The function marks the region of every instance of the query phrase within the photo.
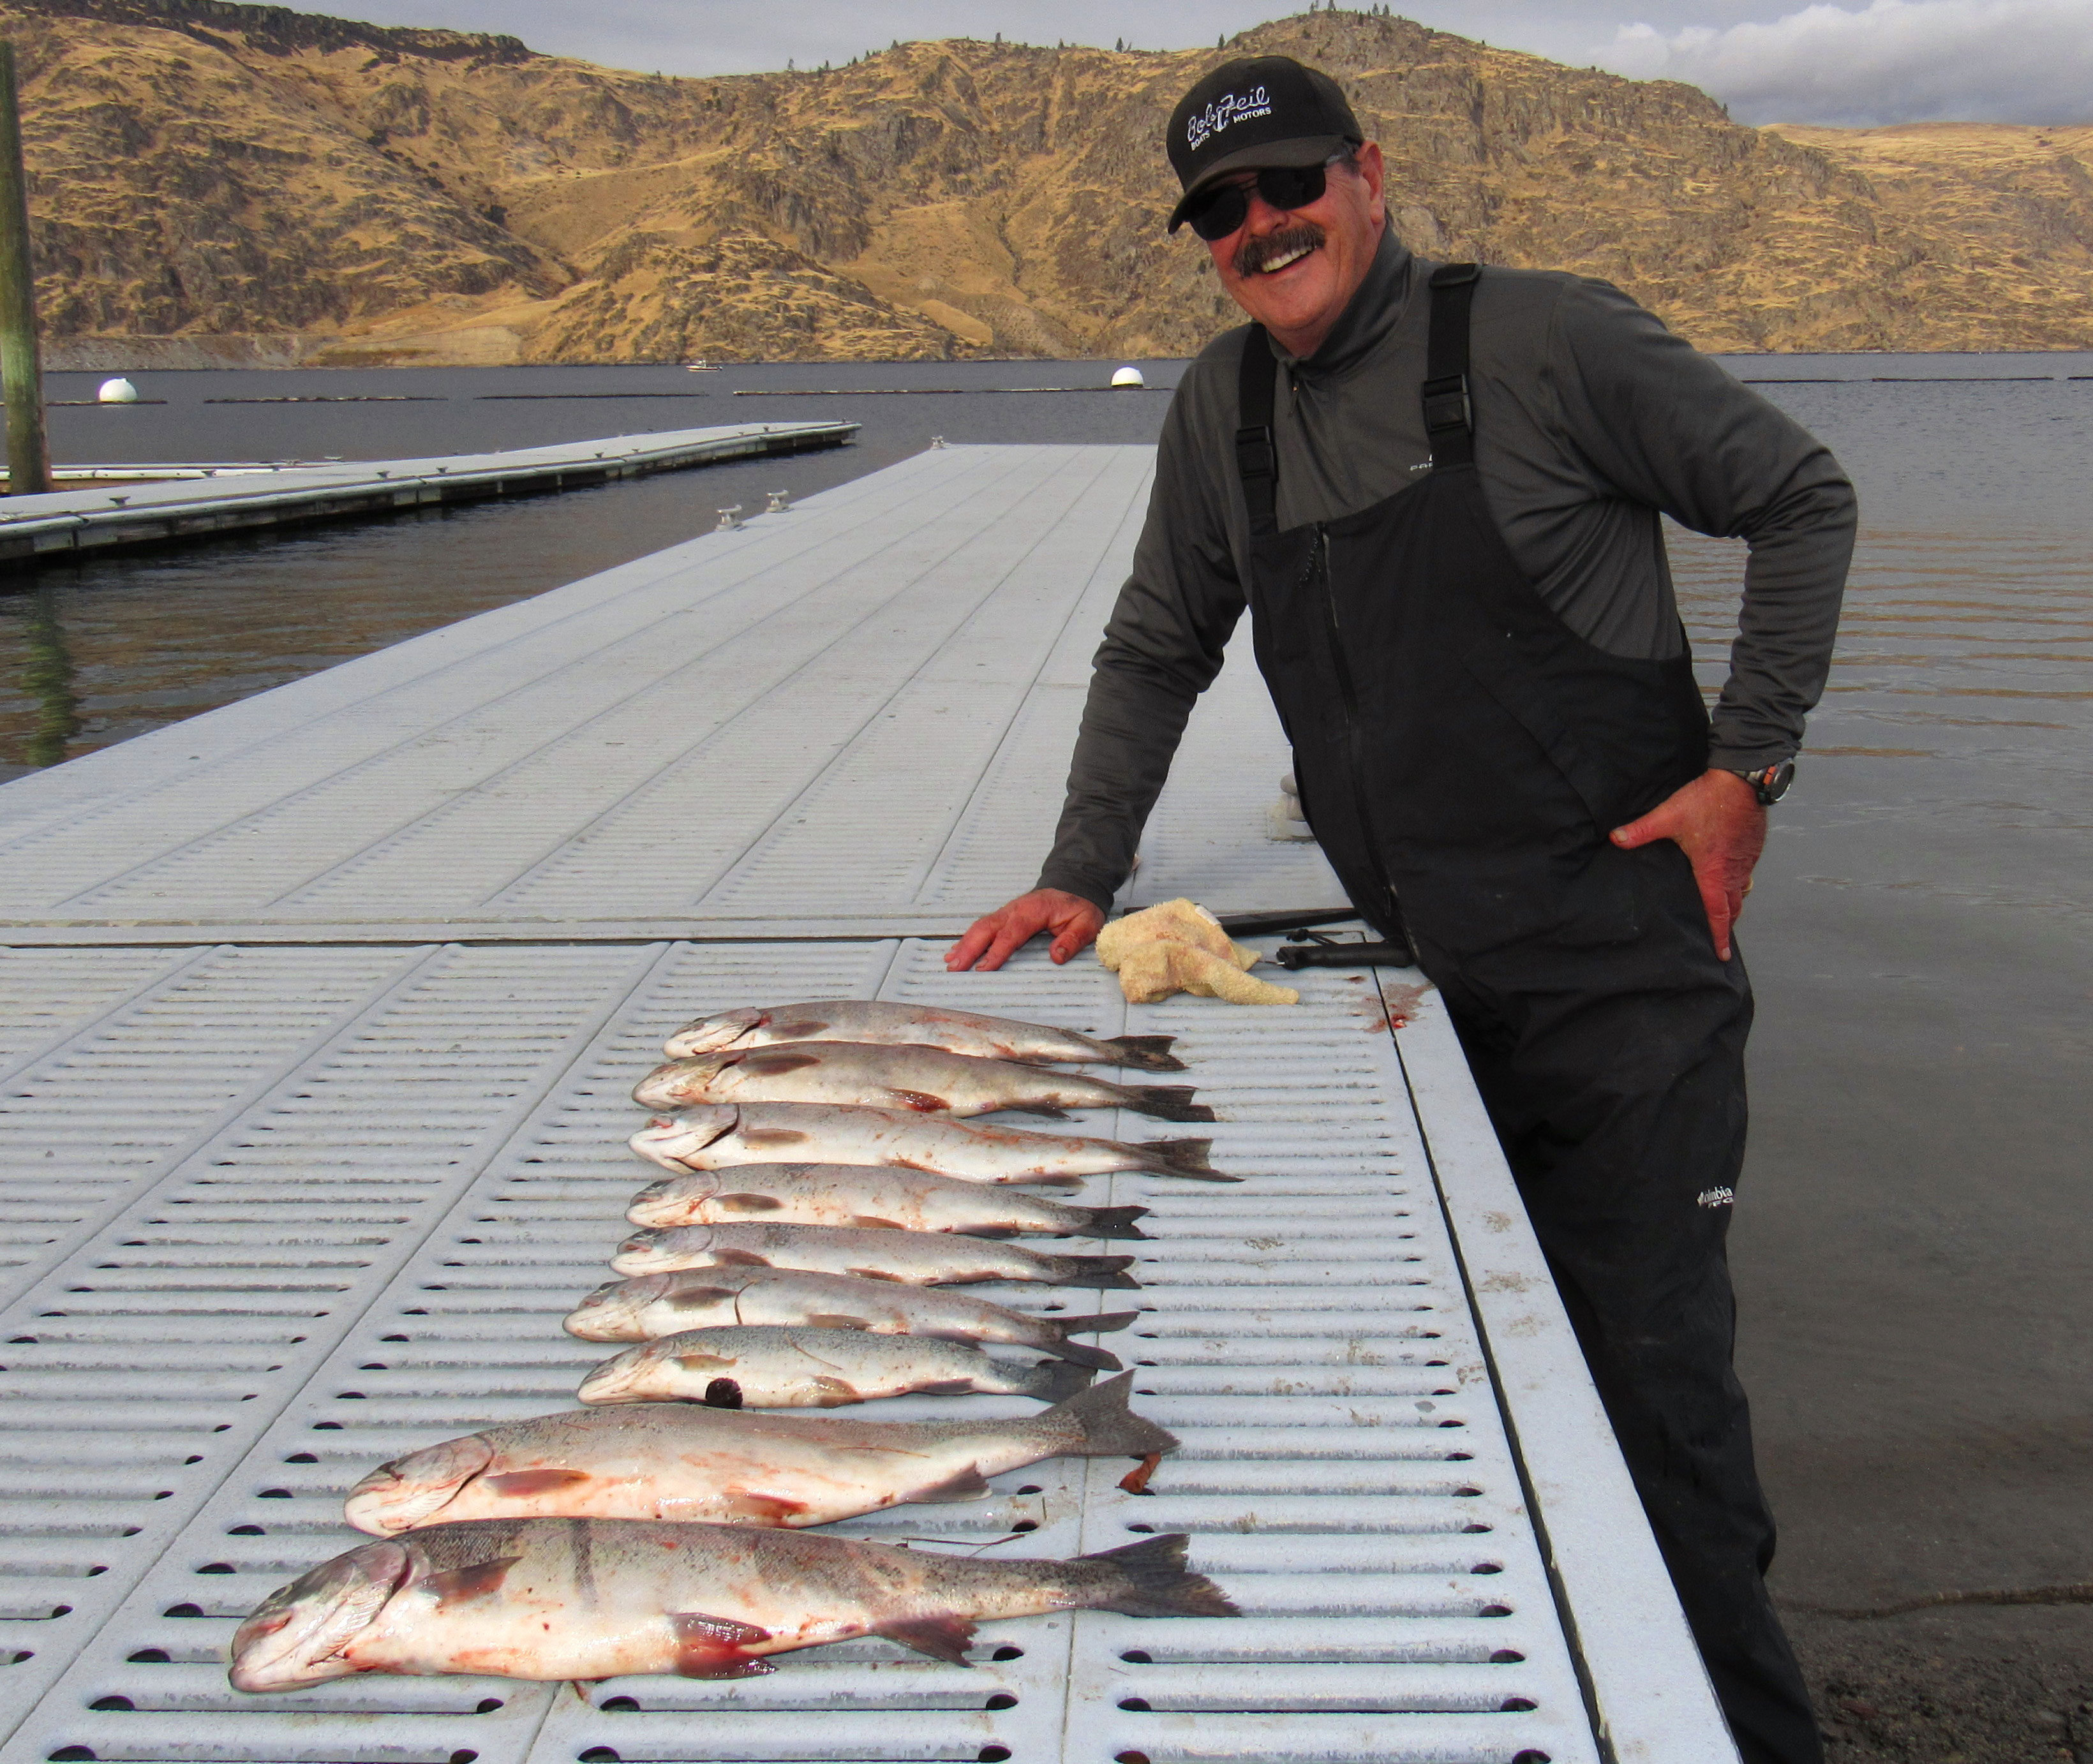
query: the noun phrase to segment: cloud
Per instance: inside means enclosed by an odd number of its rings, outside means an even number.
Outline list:
[[[1593,59],[1632,77],[1678,79],[1701,87],[1726,103],[1738,120],[1861,127],[1915,121],[1960,120],[2060,125],[2093,121],[2093,0],[1874,0],[1861,11],[1818,3],[1770,22],[1691,27],[1667,33],[1645,24],[1626,24]]]

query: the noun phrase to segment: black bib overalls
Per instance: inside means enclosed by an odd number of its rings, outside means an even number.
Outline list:
[[[1263,330],[1253,327],[1243,353],[1237,452],[1251,535],[1249,597],[1257,659],[1290,741],[1303,811],[1354,904],[1385,934],[1407,936],[1447,1002],[1740,1746],[1750,1764],[1811,1764],[1822,1754],[1801,1680],[1763,1585],[1774,1531],[1755,1477],[1745,1401],[1731,1368],[1734,1314],[1723,1244],[1744,1140],[1743,1053],[1752,1001],[1741,959],[1718,962],[1684,854],[1668,841],[1623,853],[1606,836],[1706,769],[1709,724],[1688,656],[1653,663],[1601,652],[1566,627],[1526,580],[1490,516],[1475,465],[1467,374],[1473,266],[1445,266],[1433,274],[1424,408],[1433,465],[1422,480],[1343,518],[1281,530],[1276,521],[1275,363]]]

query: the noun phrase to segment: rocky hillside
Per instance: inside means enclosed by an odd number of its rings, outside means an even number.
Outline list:
[[[1185,85],[1226,54],[1289,52],[1336,73],[1389,155],[1398,226],[1422,250],[1584,270],[1620,283],[1703,347],[1723,349],[2093,348],[2093,131],[1953,128],[1852,132],[1743,128],[1696,89],[1569,68],[1375,15],[1320,11],[1258,27],[1218,50],[1161,54],[957,41],[904,45],[833,70],[704,80],[656,78],[535,54],[514,38],[391,29],[220,0],[0,0],[0,28],[20,48],[46,326],[60,357],[99,362],[151,335],[219,358],[446,361],[929,358],[972,354],[1149,356],[1190,353],[1231,317],[1197,243],[1161,231],[1174,190],[1159,150],[1162,122]]]

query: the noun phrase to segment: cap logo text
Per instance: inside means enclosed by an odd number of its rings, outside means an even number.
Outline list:
[[[1261,84],[1244,93],[1230,93],[1211,102],[1203,110],[1189,117],[1186,125],[1187,148],[1197,151],[1206,141],[1238,122],[1272,115],[1267,88]]]

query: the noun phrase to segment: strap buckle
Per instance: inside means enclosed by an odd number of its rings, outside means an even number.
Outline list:
[[[1466,374],[1424,382],[1422,389],[1424,413],[1428,433],[1436,434],[1456,430],[1472,429],[1472,410]]]
[[[1236,435],[1236,449],[1239,474],[1245,481],[1254,478],[1276,479],[1276,452],[1272,429],[1267,425],[1238,428]]]

